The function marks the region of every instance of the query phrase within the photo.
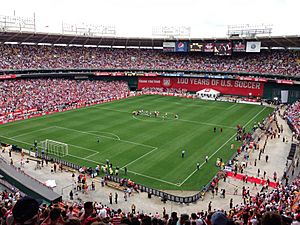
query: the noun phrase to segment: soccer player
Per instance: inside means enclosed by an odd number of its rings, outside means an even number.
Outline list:
[[[101,142],[100,141],[100,138],[98,136],[97,138],[97,143]]]
[[[214,132],[216,132],[216,127],[214,127]]]
[[[185,155],[185,150],[182,150],[181,155],[183,159]]]
[[[207,163],[209,158],[207,155],[205,159],[206,163]]]
[[[200,168],[200,163],[198,161],[197,163],[196,167],[197,165],[197,170],[201,169]]]

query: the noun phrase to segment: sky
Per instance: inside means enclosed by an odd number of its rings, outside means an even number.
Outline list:
[[[45,32],[62,33],[62,23],[67,24],[77,24],[79,28],[83,24],[108,25],[114,25],[116,29],[116,35],[122,37],[152,37],[152,27],[163,26],[179,26],[191,27],[190,38],[222,37],[226,37],[228,25],[245,24],[273,24],[273,31],[272,35],[300,35],[299,14],[300,4],[300,0],[88,0],[84,1],[80,0],[53,0],[49,1],[41,0],[2,0],[0,10],[0,15],[9,16],[32,17],[35,13],[36,23],[36,31],[41,32]]]

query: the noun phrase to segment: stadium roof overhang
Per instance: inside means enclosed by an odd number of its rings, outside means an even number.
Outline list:
[[[118,37],[103,37],[83,36],[79,36],[63,34],[54,34],[26,32],[16,32],[0,31],[0,43],[12,43],[12,42],[21,44],[24,43],[30,43],[37,44],[42,43],[54,45],[69,45],[92,46],[118,46],[146,48],[162,48],[164,41],[176,41],[176,39],[160,38],[138,38],[130,37],[126,38]],[[295,35],[293,36],[275,36],[248,38],[242,37],[220,38],[187,39],[182,39],[182,40],[203,42],[224,41],[233,40],[258,41],[262,41],[262,47],[273,48],[300,48],[300,35]]]

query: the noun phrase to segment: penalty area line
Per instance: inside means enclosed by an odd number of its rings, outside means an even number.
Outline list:
[[[157,181],[168,184],[179,187],[181,185],[177,184],[167,181],[161,179],[146,175],[133,171],[129,170],[128,173],[129,173],[140,176],[145,177],[149,179]],[[71,154],[69,154],[67,155],[78,159],[79,159],[90,162],[94,162],[93,163],[105,165],[105,163],[98,161],[93,160],[79,157]],[[125,169],[122,169],[123,167],[120,169],[123,170]]]

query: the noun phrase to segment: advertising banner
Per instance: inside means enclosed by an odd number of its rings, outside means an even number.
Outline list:
[[[283,84],[293,85],[294,82],[290,80],[276,80],[276,83]]]
[[[266,82],[269,81],[265,78],[261,78],[251,77],[242,77],[240,76],[236,78],[239,80],[254,81],[262,82]]]
[[[214,43],[206,43],[204,47],[204,52],[213,52],[214,50]]]
[[[233,52],[245,52],[246,50],[246,45],[244,41],[233,41]]]
[[[163,42],[163,51],[166,52],[175,52],[175,42]]]
[[[189,47],[190,52],[203,52],[204,50],[204,45],[203,43],[193,42],[191,43],[190,44],[190,49]]]
[[[214,48],[214,54],[217,55],[231,55],[232,51],[232,47],[231,42],[224,42],[222,43],[215,43]]]
[[[234,80],[226,79],[228,80],[218,79],[195,78],[177,77],[152,77],[154,78],[146,77],[139,77],[138,84],[138,89],[140,90],[143,88],[153,87],[154,88],[168,88],[185,89],[189,91],[193,91],[195,92],[207,88],[211,88],[220,92],[223,94],[229,94],[245,96],[263,96],[264,84],[263,82],[244,81],[238,80]]]
[[[176,47],[175,51],[178,52],[187,52],[188,50],[188,42],[179,41],[181,42],[176,42]]]
[[[258,41],[256,42],[247,42],[246,48],[246,52],[260,52],[261,44],[262,43]]]
[[[10,74],[6,75],[0,75],[0,80],[8,79],[12,79],[16,78],[16,75],[14,74]]]

